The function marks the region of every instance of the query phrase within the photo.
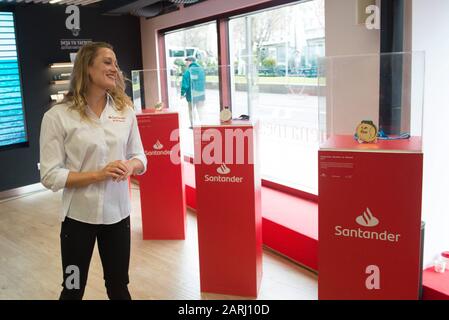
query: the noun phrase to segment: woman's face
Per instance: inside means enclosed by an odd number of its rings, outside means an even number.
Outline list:
[[[114,53],[111,49],[107,48],[100,48],[97,52],[96,56],[91,66],[88,67],[88,72],[91,80],[94,85],[100,88],[105,90],[109,90],[115,88],[118,75],[118,67],[116,57]]]

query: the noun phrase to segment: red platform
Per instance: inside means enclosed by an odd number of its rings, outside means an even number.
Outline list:
[[[372,145],[358,144],[352,137],[348,137],[343,144],[341,139],[334,140],[335,144],[319,151],[319,299],[418,299],[419,295],[422,173],[422,153],[416,152],[414,140],[384,141]]]
[[[422,300],[449,300],[449,270],[447,270],[443,273],[438,273],[434,271],[434,267],[430,267],[423,271],[423,293]]]
[[[246,156],[243,163],[237,164],[235,156],[238,149],[238,143],[231,143],[223,137],[230,133],[240,132],[248,135],[243,145],[245,156],[249,152],[254,155],[254,163],[258,164],[254,154],[255,131],[252,126],[227,125],[219,126],[195,128],[195,155],[201,155],[211,148],[210,133],[213,132],[216,139],[212,140],[216,147],[228,151],[222,152],[223,158],[226,152],[233,150],[234,158],[230,161],[224,161],[220,163],[207,163],[203,159],[195,158],[196,191],[201,291],[215,293],[256,297],[259,289],[262,273],[262,220],[260,208],[261,196],[261,189],[257,166],[251,163]],[[219,141],[218,136],[223,138]]]
[[[380,140],[376,143],[358,143],[353,136],[347,135],[334,135],[327,140],[319,149],[323,151],[338,151],[361,152],[379,152],[402,153],[411,153],[416,152],[420,153],[422,149],[422,139],[419,137],[410,137],[409,139],[387,140]]]
[[[183,180],[182,163],[179,152],[179,122],[177,113],[165,111],[156,112],[150,109],[137,115],[139,129],[142,141],[148,161],[147,172],[138,178],[140,189],[142,219],[143,239],[185,239],[186,218],[185,195]]]

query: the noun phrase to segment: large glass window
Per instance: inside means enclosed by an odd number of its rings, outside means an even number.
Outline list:
[[[0,12],[0,149],[9,146],[27,141],[21,88],[16,43],[14,21],[12,12]]]
[[[232,18],[229,23],[230,63],[234,70],[231,81],[233,115],[247,114],[260,121],[260,151],[262,175],[264,179],[272,181],[311,193],[317,194],[317,161],[318,139],[317,58],[324,55],[324,0],[314,0],[288,5]]]
[[[185,74],[188,68],[200,68],[204,70],[205,76],[205,99],[201,108],[202,116],[207,117],[211,117],[218,116],[220,109],[219,78],[218,56],[217,33],[217,26],[215,22],[203,24],[165,34],[165,38],[168,100],[169,100],[169,108],[178,111],[180,116],[180,123],[181,137],[183,152],[189,155],[193,155],[193,142],[192,125],[195,109],[191,107],[190,90],[185,88],[190,77]],[[193,109],[191,113],[189,108]]]
[[[197,64],[205,70],[206,78],[205,92],[206,100],[201,109],[202,117],[218,118],[218,111],[230,100],[233,118],[238,118],[242,115],[248,115],[254,120],[259,120],[260,128],[260,153],[262,178],[316,195],[318,187],[318,168],[317,153],[319,143],[317,81],[317,64],[318,58],[325,55],[324,0],[301,1],[229,18],[228,28],[220,35],[222,43],[229,43],[229,52],[221,52],[222,57],[229,56],[229,61],[221,61],[226,67],[218,66],[217,22],[212,22],[164,34],[167,75],[167,85],[169,108],[179,111],[181,120],[181,139],[185,153],[193,155],[193,136],[190,128],[192,123],[188,100],[183,94],[182,79],[188,67],[186,58],[194,58]],[[227,68],[225,72],[219,68]],[[223,88],[219,85],[223,80]]]

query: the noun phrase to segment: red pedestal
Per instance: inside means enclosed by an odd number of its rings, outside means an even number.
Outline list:
[[[423,272],[423,295],[422,300],[449,300],[449,270],[446,269],[444,273],[439,273],[435,271],[433,265],[432,267],[426,268]]]
[[[195,128],[195,164],[198,232],[201,291],[215,293],[256,297],[259,289],[262,272],[262,220],[260,207],[261,199],[261,186],[257,166],[257,157],[255,151],[257,126],[234,123],[226,126],[206,126]],[[215,162],[210,162],[209,155],[216,155]],[[244,153],[244,160],[240,157]]]
[[[142,219],[143,239],[185,239],[186,218],[185,213],[185,195],[182,171],[182,162],[179,155],[179,125],[178,114],[174,112],[157,112],[144,110],[143,113],[137,115],[139,129],[142,141],[148,161],[147,172],[139,178]]]
[[[359,144],[350,137],[334,140],[326,146],[327,150],[320,150],[319,157],[319,299],[418,299],[419,293],[420,256],[421,195],[422,191],[422,154],[415,152],[416,146],[414,139],[397,141],[386,141],[371,145]],[[385,152],[369,152],[365,151],[374,148]],[[388,148],[390,142],[394,147]]]

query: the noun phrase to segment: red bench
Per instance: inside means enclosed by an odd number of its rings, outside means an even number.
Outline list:
[[[298,263],[312,270],[316,271],[318,268],[318,206],[316,202],[299,198],[267,187],[262,187],[262,232],[264,245],[276,251]],[[193,209],[196,209],[195,178],[195,172],[194,165],[186,161],[183,168],[184,179],[186,186],[186,196],[187,206]]]

